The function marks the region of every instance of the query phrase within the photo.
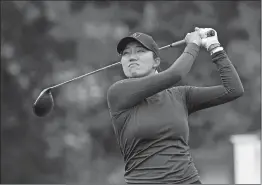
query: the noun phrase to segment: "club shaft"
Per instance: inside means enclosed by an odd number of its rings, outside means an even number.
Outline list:
[[[53,86],[51,87],[49,87],[49,89],[53,89],[55,88],[71,82],[82,78],[93,74],[106,69],[117,65],[121,64],[121,62],[117,62],[115,63],[102,68],[96,70],[82,75],[67,81],[61,83]],[[164,46],[158,49],[160,50],[171,47],[175,47],[181,45],[185,43],[185,40],[182,40],[175,42],[171,44]]]
[[[102,68],[96,70],[85,74],[72,79],[61,83],[53,86],[49,88],[52,89],[68,83],[82,78],[93,74],[108,68],[121,64],[122,63],[118,62],[113,64],[112,64]]]
[[[171,47],[175,47],[181,45],[185,43],[185,40],[182,40],[175,42],[171,44],[164,46],[160,48],[159,49],[159,50]]]

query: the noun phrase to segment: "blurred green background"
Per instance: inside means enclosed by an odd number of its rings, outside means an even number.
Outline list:
[[[58,183],[95,185],[106,184],[123,184],[124,163],[117,144],[111,123],[107,107],[106,94],[108,87],[115,82],[123,78],[123,73],[120,66],[114,67],[57,89],[53,93],[56,105],[52,113],[44,118],[37,118],[32,111],[32,104],[43,89],[50,86],[113,63],[118,60],[116,46],[119,39],[136,31],[144,32],[153,36],[160,47],[184,38],[187,33],[193,31],[194,27],[211,27],[217,31],[219,40],[225,49],[236,68],[244,85],[245,92],[244,96],[232,102],[192,114],[190,118],[190,143],[195,163],[204,182],[214,183],[219,182],[224,183],[233,182],[232,153],[232,147],[229,141],[230,135],[249,133],[260,133],[261,127],[261,98],[260,94],[261,82],[260,72],[261,66],[261,1],[255,1],[144,1],[129,1],[123,2],[111,1],[1,1],[1,183],[21,184],[26,183]],[[208,53],[202,49],[191,71],[179,85],[207,86],[220,84],[219,75]],[[165,71],[182,53],[184,46],[179,47],[167,49],[161,51],[162,60],[161,67]],[[219,181],[220,176],[225,180]]]

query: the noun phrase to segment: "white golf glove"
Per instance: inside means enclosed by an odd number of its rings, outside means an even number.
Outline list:
[[[211,47],[210,49],[210,46],[216,44],[214,45],[220,46],[220,44],[218,40],[217,33],[214,29],[210,28],[199,28],[197,27],[196,26],[195,31],[199,31],[200,35],[201,39],[202,37],[202,41],[201,45],[207,49],[207,51],[210,51]],[[207,37],[207,33],[211,30],[213,30],[215,33],[215,35],[210,37]]]

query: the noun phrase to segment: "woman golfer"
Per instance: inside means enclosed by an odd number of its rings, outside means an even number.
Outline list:
[[[187,45],[179,58],[165,71],[158,73],[156,70],[160,63],[158,46],[151,36],[141,33],[136,33],[128,37],[123,38],[119,43],[117,47],[117,51],[121,56],[121,62],[124,73],[127,78],[113,84],[108,90],[107,99],[114,129],[121,152],[124,156],[125,168],[125,181],[129,184],[194,184],[201,183],[198,173],[191,156],[188,145],[189,133],[188,117],[191,113],[231,101],[243,95],[244,90],[236,70],[229,59],[226,53],[220,45],[215,31],[215,36],[209,37],[204,36],[210,28],[200,29],[195,27],[195,31],[186,35],[185,40]],[[210,55],[220,74],[222,85],[207,87],[181,86],[172,87],[184,76],[188,73],[199,52],[201,46],[206,48]]]

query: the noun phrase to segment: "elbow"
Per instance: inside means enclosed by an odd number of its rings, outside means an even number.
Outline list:
[[[244,88],[242,82],[241,83],[240,78],[239,80],[238,87],[237,87],[235,91],[236,91],[237,98],[238,98],[244,95]]]
[[[187,74],[189,71],[182,70],[178,70],[173,73],[176,74],[175,76],[178,81],[179,81],[185,78]]]
[[[228,101],[232,101],[239,98],[244,95],[244,89],[241,83],[240,86],[233,88],[225,89],[226,91],[227,96],[226,94],[226,96]]]
[[[172,79],[172,83],[174,83],[174,84],[182,80],[186,75],[182,70],[174,69],[176,70],[172,69],[174,70],[170,69],[168,69],[162,73],[164,74],[165,72],[167,77],[168,75],[168,78],[165,78],[169,80]]]
[[[236,91],[233,93],[233,98],[235,99],[239,98],[244,95],[244,89],[242,85],[240,85],[240,87],[234,90]]]
[[[186,74],[179,74],[178,81],[180,81],[186,77]]]
[[[242,84],[240,84],[238,91],[237,95],[238,93],[238,97],[240,97],[244,95],[244,88]]]
[[[242,87],[241,91],[238,92],[238,97],[240,97],[244,95],[244,89]]]
[[[244,95],[244,91],[240,91],[242,92],[237,92],[235,95],[235,99],[239,98]]]

